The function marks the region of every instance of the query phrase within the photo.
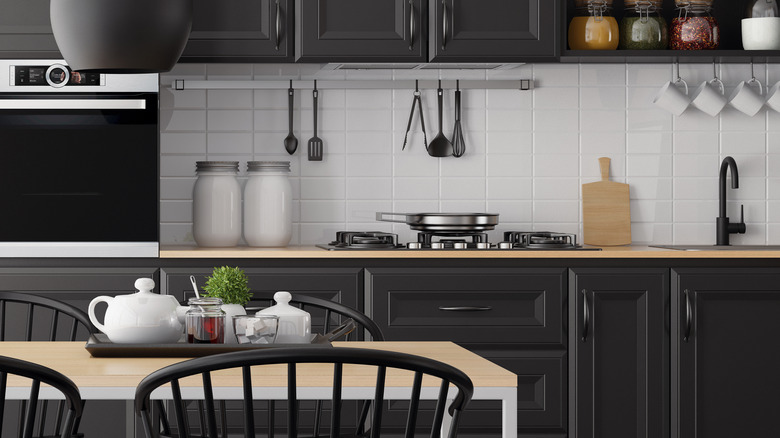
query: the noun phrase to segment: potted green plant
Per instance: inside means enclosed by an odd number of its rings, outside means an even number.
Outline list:
[[[205,286],[201,288],[206,292],[203,296],[210,297],[219,298],[223,300],[222,310],[226,312],[225,329],[225,343],[236,343],[237,341],[235,337],[232,317],[238,315],[246,315],[246,311],[243,306],[250,301],[252,294],[248,285],[248,279],[244,271],[237,267],[222,266],[214,268],[211,276],[207,277]]]

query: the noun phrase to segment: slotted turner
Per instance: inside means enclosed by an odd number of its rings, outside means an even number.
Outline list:
[[[318,92],[316,84],[314,80],[313,99],[313,137],[308,142],[308,161],[322,161],[323,157],[323,141],[317,135],[317,116],[318,96]]]

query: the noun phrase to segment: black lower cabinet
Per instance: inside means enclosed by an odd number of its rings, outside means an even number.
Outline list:
[[[566,343],[563,320],[567,270],[555,268],[534,269],[493,268],[475,269],[425,268],[370,268],[366,270],[367,312],[382,329],[387,340],[452,341],[494,362],[518,375],[518,434],[524,437],[562,437],[566,435],[567,402]],[[500,436],[501,416],[501,402],[478,400],[470,403],[461,419],[459,436]],[[405,404],[398,402],[382,421],[388,427],[405,425],[406,416]],[[434,406],[424,405],[420,412],[420,416],[430,416]]]
[[[669,436],[669,381],[670,377],[669,336],[667,319],[669,298],[669,271],[665,269],[573,269],[571,273],[570,310],[572,324],[569,328],[572,372],[571,403],[576,438],[661,438]],[[682,435],[689,437],[710,435]]]
[[[674,295],[672,300],[673,330],[673,355],[677,356],[678,364],[673,371],[675,379],[673,387],[679,400],[677,427],[673,428],[673,438],[699,437],[716,438],[780,436],[780,424],[776,418],[780,408],[778,393],[780,386],[780,349],[777,342],[780,329],[780,269],[678,269],[673,274]]]

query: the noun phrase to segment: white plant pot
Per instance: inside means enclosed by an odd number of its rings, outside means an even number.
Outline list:
[[[245,308],[243,306],[236,304],[224,304],[220,307],[225,313],[225,329],[224,344],[237,344],[237,340],[235,335],[233,323],[233,316],[242,315],[247,315]]]

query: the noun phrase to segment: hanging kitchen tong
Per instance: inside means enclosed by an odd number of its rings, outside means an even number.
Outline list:
[[[415,81],[415,85],[414,98],[412,104],[409,118],[403,143],[402,150],[404,150],[406,145],[409,132],[411,128],[415,110],[415,107],[417,107],[420,114],[420,119],[422,131],[424,138],[424,142],[426,150],[428,149],[428,144],[425,125],[424,119],[424,115],[421,102],[421,93],[418,86],[418,81]]]

